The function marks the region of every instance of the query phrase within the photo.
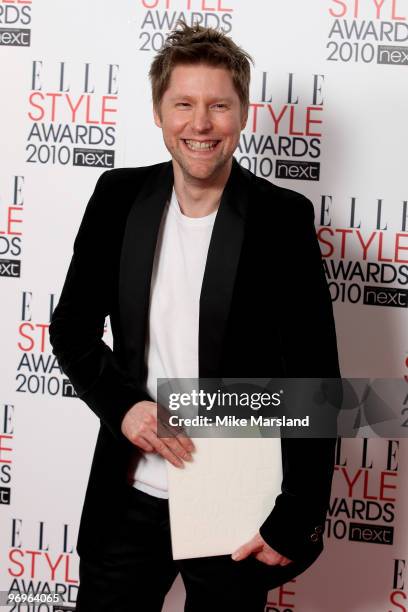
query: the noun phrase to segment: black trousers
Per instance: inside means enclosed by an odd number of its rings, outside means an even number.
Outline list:
[[[278,566],[268,566],[252,557],[236,562],[228,555],[174,561],[172,557],[169,522],[168,501],[151,496],[129,486],[126,519],[117,531],[115,539],[110,539],[102,555],[94,556],[80,556],[79,575],[80,581],[75,612],[160,612],[166,595],[180,571],[186,591],[185,612],[263,612],[266,604],[268,590],[288,581],[306,569],[315,559],[308,559],[301,563],[293,562],[284,567]]]

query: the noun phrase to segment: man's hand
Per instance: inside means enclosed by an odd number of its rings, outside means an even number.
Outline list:
[[[285,566],[293,561],[280,554],[268,545],[258,532],[254,537],[235,551],[232,555],[232,560],[239,561],[246,558],[252,553],[256,559],[268,565],[278,565]]]
[[[165,438],[157,436],[157,403],[148,401],[141,401],[132,406],[125,415],[122,421],[121,430],[125,437],[131,442],[146,452],[156,452],[166,459],[176,467],[184,467],[184,460],[191,461],[192,457],[191,452],[195,450],[193,443],[188,436],[179,434]]]

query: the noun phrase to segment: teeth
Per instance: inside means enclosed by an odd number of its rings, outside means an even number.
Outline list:
[[[185,140],[186,143],[190,149],[195,150],[202,150],[206,149],[209,150],[214,148],[218,141],[212,141],[202,142],[191,140]]]

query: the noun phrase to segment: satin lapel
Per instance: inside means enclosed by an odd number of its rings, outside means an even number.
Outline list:
[[[243,240],[245,227],[245,222],[249,202],[250,176],[233,157],[232,169],[224,190],[215,220],[207,257],[200,298],[199,335],[199,377],[216,377],[221,375],[220,369],[224,335],[231,305],[232,297]]]
[[[119,281],[119,302],[121,325],[123,332],[123,344],[125,351],[126,364],[132,374],[139,380],[144,377],[144,350],[147,327],[147,319],[150,297],[150,287],[152,270],[156,244],[160,225],[166,202],[170,198],[174,179],[172,161],[160,165],[149,177],[137,197],[129,213],[124,235],[121,257]]]

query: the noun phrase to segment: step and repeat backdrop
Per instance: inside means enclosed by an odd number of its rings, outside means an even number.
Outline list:
[[[61,594],[64,604],[60,610],[74,610],[78,584],[78,559],[75,548],[80,513],[98,428],[97,418],[77,397],[52,354],[48,336],[50,317],[61,290],[79,223],[98,176],[107,168],[146,165],[169,159],[158,128],[153,123],[148,71],[152,59],[178,18],[222,29],[253,56],[250,115],[235,155],[241,165],[277,184],[305,193],[315,206],[317,232],[334,307],[343,376],[407,380],[407,395],[392,408],[400,419],[401,435],[391,438],[360,437],[339,440],[324,553],[305,574],[269,594],[267,612],[402,612],[408,609],[408,485],[406,429],[408,425],[408,196],[406,161],[408,86],[408,0],[252,0],[87,0],[0,0],[0,132],[1,136],[0,203],[1,370],[0,407],[0,591]],[[185,591],[178,579],[166,599],[166,612],[182,611]],[[54,610],[50,603],[15,604],[14,611]],[[300,251],[292,283],[303,273]],[[297,251],[288,228],[286,249]],[[299,295],[299,310],[307,296]]]

